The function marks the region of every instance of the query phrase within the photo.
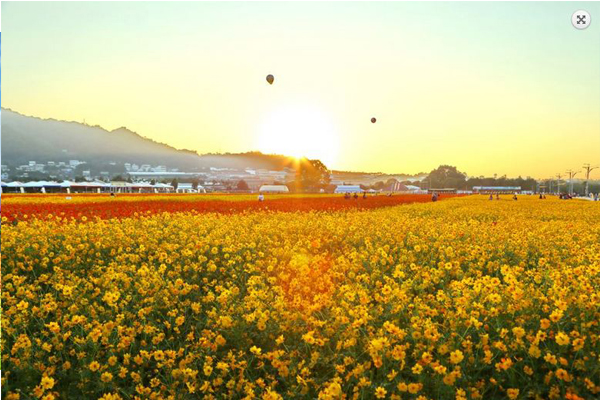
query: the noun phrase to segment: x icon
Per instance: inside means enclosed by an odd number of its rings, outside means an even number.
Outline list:
[[[575,22],[579,25],[580,24],[586,24],[585,20],[586,18],[586,16],[584,15],[577,15],[577,22]]]

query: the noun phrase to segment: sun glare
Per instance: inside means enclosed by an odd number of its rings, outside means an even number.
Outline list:
[[[320,110],[312,107],[302,106],[279,107],[268,113],[260,124],[257,139],[257,146],[260,151],[270,154],[283,154],[298,158],[305,157],[312,159],[320,159],[328,166],[335,161],[339,145],[337,132],[330,118]]]

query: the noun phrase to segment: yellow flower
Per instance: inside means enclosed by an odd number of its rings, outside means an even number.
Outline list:
[[[512,331],[516,338],[518,339],[522,338],[525,334],[525,330],[521,327],[516,327],[512,329]]]
[[[427,352],[424,352],[421,357],[421,360],[426,364],[428,364],[432,362],[433,358],[431,354]]]
[[[100,367],[100,364],[96,361],[94,361],[89,364],[88,368],[93,372],[97,371]]]
[[[570,343],[570,339],[568,335],[567,336],[564,332],[560,332],[555,336],[556,343],[562,346],[568,345]]]
[[[164,352],[161,350],[156,350],[153,355],[156,361],[160,361],[159,362],[164,360],[165,356]]]
[[[107,383],[111,381],[113,377],[113,375],[109,372],[105,372],[101,374],[101,378],[100,378],[102,382]]]
[[[421,389],[422,388],[422,384],[412,383],[408,385],[408,389],[409,393],[414,394],[418,393]]]
[[[464,356],[461,350],[456,350],[452,352],[451,351],[450,358],[451,363],[455,364],[459,364],[464,358]]]
[[[574,350],[575,351],[579,351],[583,348],[585,343],[585,339],[581,338],[575,338],[572,343]]]
[[[51,377],[43,376],[45,377],[42,377],[40,385],[44,390],[48,390],[53,388],[55,383],[54,379]]]
[[[380,386],[381,387],[377,387],[375,391],[375,397],[379,399],[382,399],[386,397],[387,393],[387,392],[384,388]]]
[[[563,315],[563,311],[559,309],[558,309],[554,311],[553,311],[549,318],[550,318],[551,321],[556,323],[557,322],[561,319]]]
[[[555,374],[558,379],[563,380],[567,382],[569,382],[572,380],[570,376],[567,371],[561,368],[560,368],[556,370]]]
[[[310,344],[314,344],[316,341],[314,337],[314,333],[315,332],[311,331],[302,336],[302,338],[306,343]]]
[[[510,398],[508,399],[514,400],[518,398],[520,391],[519,389],[515,388],[511,388],[507,389],[507,396]]]
[[[551,353],[547,353],[545,357],[544,355],[544,360],[551,364],[556,365],[558,361],[557,360],[556,356],[552,355]]]
[[[279,400],[283,397],[276,392],[271,390],[271,388],[268,388],[266,392],[263,394],[262,399],[265,400]]]

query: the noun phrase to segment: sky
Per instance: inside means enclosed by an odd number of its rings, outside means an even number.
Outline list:
[[[2,106],[27,115],[96,124],[110,130],[123,126],[155,140],[202,153],[259,151],[322,159],[330,169],[372,172],[407,173],[427,172],[442,164],[454,165],[471,176],[516,175],[546,178],[589,163],[600,164],[600,2],[511,2],[405,3],[227,2],[2,2]],[[587,30],[575,30],[570,19],[576,9],[586,9],[595,19]],[[265,82],[267,73],[275,76],[273,86]]]

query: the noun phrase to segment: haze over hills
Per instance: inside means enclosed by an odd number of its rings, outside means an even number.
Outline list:
[[[111,131],[98,126],[91,126],[77,122],[71,122],[26,116],[9,109],[2,108],[2,164],[13,166],[26,164],[30,161],[40,162],[77,160],[92,164],[127,163],[163,165],[170,169],[194,172],[209,168],[246,169],[244,168],[279,170],[293,166],[293,159],[284,155],[275,155],[252,152],[233,154],[199,154],[190,150],[177,149],[166,144],[154,141],[124,127]],[[348,174],[356,178],[360,175],[383,178],[388,177],[410,177],[410,175],[335,171],[337,173]]]
[[[203,168],[228,168],[243,169],[248,167],[280,170],[290,165],[289,157],[278,155],[267,155],[256,152],[237,154],[210,154],[200,155],[193,151],[178,149],[142,136],[124,127],[111,131],[95,126],[90,126],[80,123],[37,118],[23,115],[8,109],[2,108],[2,163],[9,165],[20,165],[32,160],[39,162],[77,160],[93,163],[130,163],[160,165],[181,170],[196,171]]]
[[[155,142],[139,135],[125,128],[109,131],[99,127],[93,127],[75,122],[69,122],[25,116],[10,110],[2,109],[2,156],[4,164],[21,164],[31,160],[42,161],[60,161],[72,159],[87,161],[135,162],[140,163],[152,162],[175,163],[183,167],[196,165],[198,156],[191,152],[177,150],[167,145]]]

